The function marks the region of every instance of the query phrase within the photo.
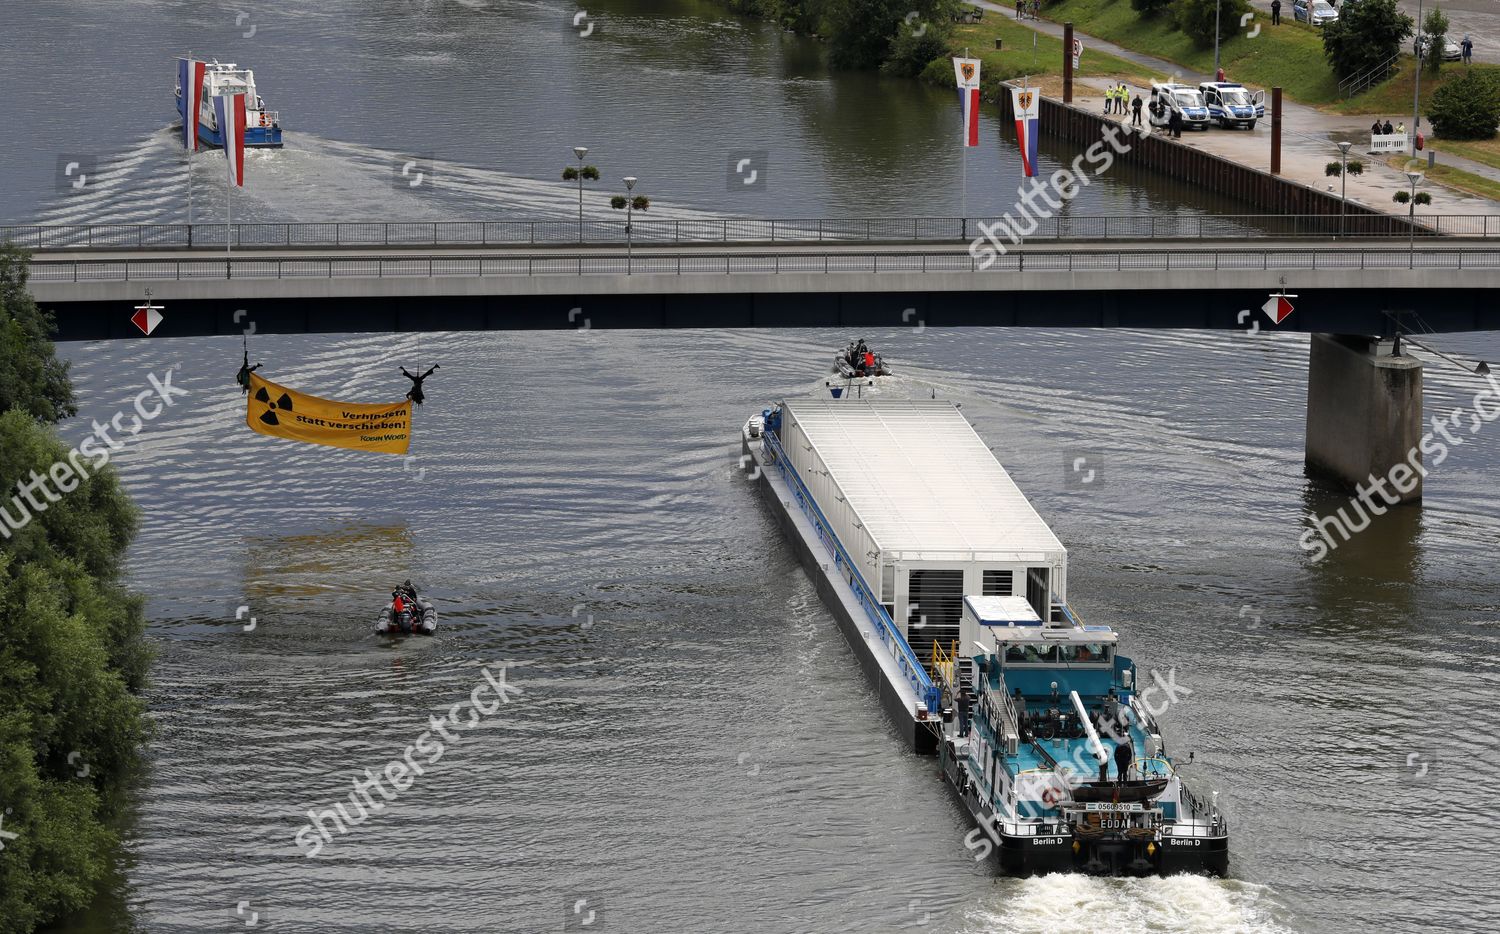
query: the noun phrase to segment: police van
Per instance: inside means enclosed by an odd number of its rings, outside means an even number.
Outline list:
[[[1264,91],[1252,92],[1239,83],[1223,82],[1204,82],[1198,86],[1211,120],[1226,128],[1242,126],[1253,130],[1257,119],[1265,116]]]
[[[1149,110],[1151,125],[1158,127],[1168,127],[1173,112],[1181,113],[1184,129],[1208,129],[1209,113],[1201,93],[1197,88],[1185,84],[1165,83],[1152,85]]]

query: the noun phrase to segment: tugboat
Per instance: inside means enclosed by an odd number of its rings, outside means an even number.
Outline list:
[[[933,646],[933,670],[946,702],[939,752],[943,773],[980,827],[970,832],[965,843],[983,856],[998,848],[1002,870],[1019,876],[1055,872],[1140,876],[1195,872],[1224,876],[1228,867],[1228,825],[1212,798],[1206,802],[1191,792],[1168,755],[1152,707],[1159,695],[1171,700],[1175,685],[1153,672],[1154,683],[1142,689],[1132,660],[1118,653],[1118,635],[1107,626],[1083,626],[1065,604],[1045,623],[1025,598],[1017,596],[965,596],[959,643]]]
[[[253,70],[240,68],[234,63],[205,62],[202,92],[197,118],[199,122],[198,138],[201,142],[222,148],[224,140],[218,125],[214,107],[214,97],[228,95],[243,95],[246,109],[245,147],[281,148],[283,144],[278,112],[267,110],[264,100],[257,93]],[[187,120],[180,78],[175,89],[176,107],[181,117]]]
[[[848,344],[846,348],[835,356],[834,373],[845,380],[889,375],[890,371],[886,366],[882,357],[869,349],[863,338]]]

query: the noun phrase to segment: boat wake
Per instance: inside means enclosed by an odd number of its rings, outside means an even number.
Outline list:
[[[496,169],[433,160],[429,154],[395,152],[288,131],[285,149],[246,149],[245,187],[234,192],[233,219],[236,223],[356,221],[440,221],[509,218],[568,220],[577,217],[576,189],[560,180],[520,177]],[[56,225],[85,224],[181,224],[189,220],[188,164],[176,128],[163,127],[122,152],[100,158],[93,181],[79,190],[56,195],[42,204],[29,223]],[[206,148],[191,156],[193,222],[224,223],[225,169],[221,151]],[[595,186],[585,193],[586,219],[624,220],[607,206],[608,193]],[[697,219],[722,216],[652,200],[652,219]]]
[[[966,934],[1093,934],[1104,931],[1114,934],[1171,934],[1289,934],[1293,930],[1276,917],[1282,912],[1264,885],[1190,875],[1129,879],[1105,878],[1071,874],[1057,874],[1005,882],[1008,893],[998,904],[982,904],[968,911],[961,929]]]

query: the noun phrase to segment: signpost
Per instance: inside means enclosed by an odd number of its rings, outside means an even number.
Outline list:
[[[1267,302],[1262,306],[1262,310],[1274,323],[1279,325],[1295,310],[1288,298],[1298,298],[1297,294],[1271,293]]]
[[[163,320],[162,312],[165,306],[151,304],[150,291],[147,289],[145,304],[136,306],[130,320],[143,334],[149,336]]]

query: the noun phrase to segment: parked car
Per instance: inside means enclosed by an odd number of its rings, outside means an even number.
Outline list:
[[[1441,56],[1444,61],[1459,61],[1462,57],[1461,45],[1445,36]],[[1417,37],[1414,43],[1414,54],[1426,57],[1428,47],[1432,44],[1433,36],[1423,34]]]
[[[1294,0],[1293,7],[1294,20],[1308,22],[1315,26],[1321,26],[1325,23],[1334,21],[1338,19],[1337,10],[1325,0]]]

